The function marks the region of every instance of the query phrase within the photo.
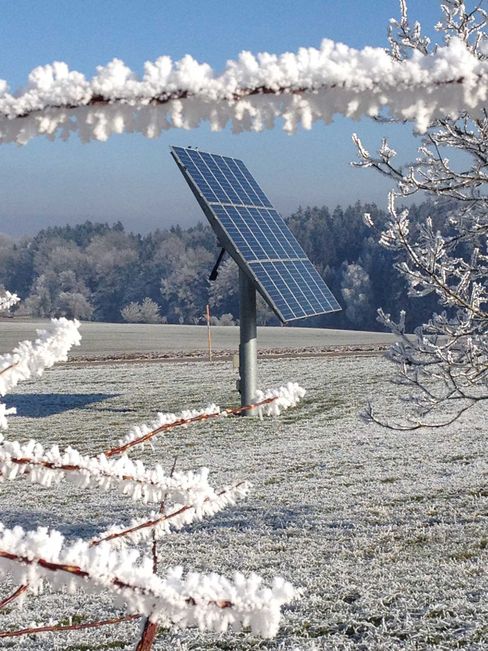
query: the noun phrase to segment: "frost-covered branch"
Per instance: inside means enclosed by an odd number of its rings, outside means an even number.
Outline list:
[[[150,559],[141,560],[137,551],[115,550],[108,544],[92,546],[81,540],[68,544],[59,532],[42,528],[25,533],[21,527],[10,530],[0,526],[0,574],[10,574],[21,583],[29,582],[33,589],[41,590],[44,580],[55,589],[67,589],[73,592],[82,589],[98,592],[109,590],[117,604],[125,604],[129,613],[145,614],[151,621],[181,628],[197,626],[202,630],[225,631],[229,626],[234,628],[249,627],[253,633],[266,637],[273,637],[278,630],[281,606],[296,596],[292,585],[281,579],[275,579],[271,587],[263,587],[261,579],[255,575],[246,577],[236,572],[233,582],[216,574],[207,575],[192,573],[185,576],[179,567],[169,569],[163,579],[152,572]]]
[[[89,622],[82,622],[74,624],[49,624],[41,626],[32,626],[28,628],[9,631],[0,631],[0,638],[15,637],[20,637],[26,635],[35,635],[46,632],[64,632],[78,630],[83,630],[91,628],[98,628],[104,626],[118,624],[139,619],[140,619],[141,615],[127,615],[125,616]]]
[[[73,345],[79,345],[81,338],[79,331],[80,324],[77,320],[71,321],[64,318],[51,320],[50,328],[43,330],[37,330],[37,337],[34,342],[26,340],[19,343],[13,352],[0,356],[0,395],[4,395],[13,388],[21,381],[28,379],[33,376],[40,376],[46,368],[53,366],[57,361],[66,361],[68,352]]]
[[[74,548],[84,550],[84,560],[63,557],[58,563],[44,553],[47,548],[51,554],[61,534],[43,529],[25,535],[32,539],[27,553],[23,531],[19,528],[11,530],[0,528],[0,574],[6,560],[10,574],[17,564],[30,566],[27,575],[13,571],[14,580],[24,577],[18,590],[6,599],[9,603],[29,589],[38,590],[39,572],[55,586],[68,585],[73,591],[77,585],[72,575],[86,583],[85,589],[111,589],[127,604],[130,611],[146,616],[142,640],[148,649],[159,625],[197,626],[214,630],[225,630],[229,624],[237,627],[250,626],[255,633],[270,637],[276,633],[279,619],[280,601],[271,599],[268,589],[266,601],[250,602],[250,594],[239,596],[242,579],[237,580],[237,593],[229,581],[220,577],[202,577],[201,582],[210,593],[208,598],[201,597],[201,588],[193,575],[191,592],[176,606],[173,593],[168,597],[165,590],[154,590],[153,586],[158,580],[154,571],[137,584],[121,580],[119,574],[110,578],[97,561],[94,573],[85,569],[87,549],[130,542],[137,543],[152,538],[153,550],[152,563],[146,558],[146,565],[154,568],[155,546],[158,540],[172,529],[177,530],[194,521],[215,513],[248,494],[249,484],[244,481],[216,492],[208,485],[206,468],[198,473],[172,473],[168,477],[161,468],[146,469],[141,461],[133,462],[125,455],[112,459],[103,454],[96,457],[84,456],[72,448],[62,451],[56,446],[46,450],[33,439],[25,444],[0,438],[0,479],[12,479],[27,472],[31,479],[44,485],[51,485],[67,478],[81,486],[94,485],[103,488],[113,487],[144,501],[162,501],[159,513],[153,512],[148,517],[134,521],[127,527],[114,526],[91,541],[74,543]],[[262,415],[275,415],[299,402],[306,392],[296,384],[290,383],[283,387],[258,393],[259,403],[248,407],[222,410],[214,405],[199,412],[186,411],[181,414],[160,414],[151,427],[145,425],[131,429],[125,448],[147,441],[162,430],[208,418],[209,414],[227,416],[249,408],[258,409]],[[1,637],[61,629],[55,625],[0,633]],[[214,598],[218,586],[230,589],[221,598]],[[33,551],[39,541],[39,559],[35,560]],[[65,572],[71,576],[64,583],[60,578]],[[139,605],[147,596],[145,608]],[[112,455],[118,454],[120,450],[112,449]],[[131,565],[136,560],[132,554]]]
[[[33,342],[27,340],[19,343],[12,353],[0,356],[0,395],[3,396],[16,386],[21,381],[26,380],[34,376],[41,376],[45,369],[51,367],[57,362],[66,360],[68,352],[73,345],[79,345],[81,338],[79,331],[80,324],[77,320],[71,321],[64,318],[52,319],[49,328],[44,330],[37,330],[37,339]],[[0,402],[0,429],[6,429],[8,425],[6,415],[16,413],[14,408],[7,409],[4,404]]]
[[[198,502],[213,494],[213,490],[208,483],[208,469],[204,468],[197,472],[177,472],[169,477],[160,465],[148,469],[141,461],[133,461],[125,455],[115,459],[109,459],[102,454],[96,457],[83,456],[78,450],[70,447],[63,451],[56,445],[46,450],[35,439],[23,444],[16,441],[4,440],[0,433],[0,480],[12,480],[27,473],[31,481],[48,487],[67,479],[79,487],[95,486],[106,490],[114,488],[136,500],[146,502],[160,502],[164,496],[177,503]]]
[[[178,530],[196,520],[200,520],[204,517],[214,514],[230,505],[235,504],[237,500],[247,496],[250,486],[248,482],[244,481],[232,486],[227,487],[206,497],[196,504],[173,505],[170,509],[165,507],[160,513],[151,512],[149,518],[133,520],[128,527],[112,527],[92,540],[90,544],[97,545],[103,542],[114,542],[123,543],[129,540],[134,543],[146,540],[153,536],[156,540],[173,530]]]
[[[1,609],[12,603],[16,599],[22,596],[28,589],[28,584],[21,584],[14,592],[5,598],[0,601],[0,609]]]
[[[283,411],[296,406],[305,395],[307,391],[297,383],[290,382],[285,385],[278,388],[265,390],[266,391],[256,390],[256,404],[259,414],[265,416],[277,416]]]
[[[390,195],[388,224],[380,234],[380,244],[398,253],[396,268],[408,283],[410,296],[419,297],[435,294],[441,308],[411,336],[406,335],[404,312],[397,323],[389,314],[379,311],[379,321],[397,335],[398,339],[387,355],[398,368],[396,381],[405,391],[401,398],[409,405],[400,423],[385,416],[377,416],[372,405],[365,410],[364,418],[399,429],[415,429],[423,426],[440,427],[453,422],[469,409],[486,404],[488,397],[488,194],[488,115],[485,108],[478,117],[468,116],[462,111],[431,121],[418,149],[419,155],[413,163],[403,166],[395,163],[396,151],[384,140],[377,154],[371,154],[355,135],[360,167],[370,167],[395,181],[396,189]],[[444,19],[436,28],[444,35],[445,43],[462,42],[466,51],[483,63],[487,62],[488,42],[484,29],[488,14],[477,5],[470,10],[462,0],[446,0],[442,6]],[[402,64],[430,50],[430,41],[421,36],[420,25],[408,23],[406,1],[402,0],[402,19],[393,23],[390,35],[393,56]],[[408,209],[397,209],[398,199],[424,192],[434,199],[433,212],[418,225],[412,224]],[[366,223],[374,229],[370,217],[366,215]],[[432,46],[433,53],[440,49]]]
[[[179,413],[158,413],[157,418],[151,423],[133,427],[124,438],[119,441],[119,445],[105,451],[105,456],[110,457],[123,453],[134,446],[141,445],[150,441],[159,435],[176,427],[186,427],[191,424],[211,419],[240,414],[245,411],[257,410],[259,415],[266,416],[276,416],[286,409],[296,406],[306,393],[304,388],[295,383],[290,382],[285,385],[276,389],[269,389],[263,392],[259,390],[256,393],[256,402],[252,405],[224,409],[212,403],[202,410],[185,410]]]
[[[132,427],[129,431],[123,438],[119,440],[119,444],[110,448],[104,452],[106,457],[110,457],[124,453],[131,448],[139,445],[143,445],[163,433],[177,427],[186,427],[193,423],[227,415],[227,411],[222,411],[220,407],[214,404],[211,404],[200,410],[192,409],[184,410],[179,413],[174,413],[170,412],[164,413],[158,413],[156,419],[149,424],[143,424]]]
[[[0,81],[0,143],[13,142],[24,144],[37,135],[65,139],[75,131],[84,142],[94,139],[105,140],[115,133],[139,132],[153,139],[169,128],[194,128],[207,120],[213,130],[224,129],[230,122],[234,131],[258,131],[274,127],[276,119],[282,119],[284,129],[292,133],[299,126],[310,129],[316,121],[330,122],[336,114],[358,119],[363,116],[379,116],[385,111],[394,119],[414,121],[419,131],[425,131],[432,120],[467,112],[474,117],[480,117],[488,96],[488,63],[475,55],[462,38],[453,38],[433,53],[424,53],[418,47],[407,62],[381,48],[367,47],[360,51],[329,40],[322,41],[320,48],[302,48],[296,53],[275,54],[242,52],[236,61],[229,61],[221,75],[187,55],[176,63],[166,56],[144,64],[144,75],[139,79],[122,61],[115,59],[107,65],[98,67],[96,75],[91,80],[60,62],[35,68],[30,74],[26,88],[20,93],[10,94],[6,81]]]

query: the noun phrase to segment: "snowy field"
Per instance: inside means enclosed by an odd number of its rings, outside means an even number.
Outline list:
[[[88,358],[104,356],[143,355],[158,354],[170,356],[178,352],[193,354],[207,350],[207,328],[202,326],[180,325],[120,324],[85,322],[81,324],[82,346],[72,349],[69,358],[84,357]],[[350,331],[318,328],[264,327],[258,329],[258,343],[260,351],[313,348],[314,349],[339,347],[371,346],[387,344],[395,340],[391,333]],[[35,338],[36,328],[46,328],[49,320],[36,320],[0,319],[0,353],[10,352],[20,340]],[[239,328],[230,326],[211,326],[213,350],[230,353],[237,351],[239,340]]]
[[[161,631],[155,649],[304,650],[486,649],[488,644],[487,569],[488,556],[488,467],[486,455],[486,414],[479,412],[444,430],[397,433],[362,424],[355,415],[370,395],[385,409],[390,409],[395,390],[386,380],[391,367],[379,357],[349,357],[269,360],[260,361],[260,386],[265,388],[296,380],[308,390],[303,404],[274,420],[227,419],[170,432],[151,449],[133,454],[170,468],[176,455],[178,469],[209,466],[215,486],[246,478],[254,484],[250,498],[184,531],[164,538],[160,548],[164,564],[231,575],[235,568],[269,578],[280,574],[302,590],[302,597],[284,609],[279,637],[267,642],[242,633],[222,635]],[[38,380],[21,384],[8,400],[22,416],[12,417],[8,436],[23,440],[32,436],[44,443],[74,444],[87,453],[104,449],[134,424],[151,420],[156,412],[203,406],[211,400],[223,406],[236,404],[235,372],[230,361],[174,363],[82,365],[76,362],[55,367]],[[28,528],[50,524],[71,537],[91,537],[114,522],[123,523],[145,514],[145,508],[113,492],[79,491],[66,482],[51,491],[21,479],[1,484],[0,520],[9,526],[19,523]],[[28,597],[22,610],[15,604],[0,611],[0,630],[22,628],[34,622],[86,621],[114,615],[109,598],[48,594],[40,598]],[[0,648],[48,650],[131,649],[138,633],[136,623],[88,631],[39,635],[21,640],[0,639]],[[14,584],[1,585],[0,599],[14,590]]]

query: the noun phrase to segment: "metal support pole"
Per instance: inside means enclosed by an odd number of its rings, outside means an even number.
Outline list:
[[[240,335],[239,358],[239,372],[240,376],[239,385],[242,406],[253,404],[256,399],[257,361],[256,316],[256,291],[252,282],[246,274],[239,268],[240,298]],[[247,415],[256,415],[256,410],[247,410],[242,414]]]
[[[208,303],[206,306],[206,312],[205,316],[207,323],[207,327],[208,349],[208,357],[209,361],[212,361],[212,345],[211,330],[210,307]]]

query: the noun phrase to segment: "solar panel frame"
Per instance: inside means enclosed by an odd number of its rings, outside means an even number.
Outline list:
[[[252,280],[256,288],[280,319],[285,322],[337,311],[341,309],[339,304],[280,215],[241,160],[188,148],[173,146],[170,152],[217,235],[220,244]]]

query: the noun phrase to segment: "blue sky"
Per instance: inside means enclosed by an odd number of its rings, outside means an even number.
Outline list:
[[[80,144],[76,137],[66,142],[31,141],[27,146],[3,145],[0,149],[0,231],[14,236],[35,232],[45,226],[85,221],[122,221],[128,230],[143,232],[177,223],[187,227],[203,217],[169,154],[169,144],[194,145],[203,149],[242,158],[281,212],[287,215],[301,205],[344,205],[359,199],[383,204],[390,184],[369,171],[352,169],[349,163],[356,158],[350,135],[356,130],[371,148],[386,134],[405,159],[414,157],[416,142],[409,127],[379,125],[367,120],[356,123],[343,119],[289,136],[279,129],[256,134],[213,133],[205,126],[193,131],[171,130],[155,141],[139,135],[117,135],[105,143]],[[0,79],[6,79],[13,90],[22,87],[32,67],[61,59],[90,78],[97,67],[118,56],[137,73],[142,73],[143,63],[164,54],[178,59],[187,53],[219,70],[242,50],[280,52],[297,50],[300,46],[318,46],[322,38],[330,38],[358,48],[368,45],[385,46],[388,19],[399,14],[396,0],[85,0],[0,0]],[[438,0],[409,0],[410,16],[418,18],[429,32],[440,16]]]

